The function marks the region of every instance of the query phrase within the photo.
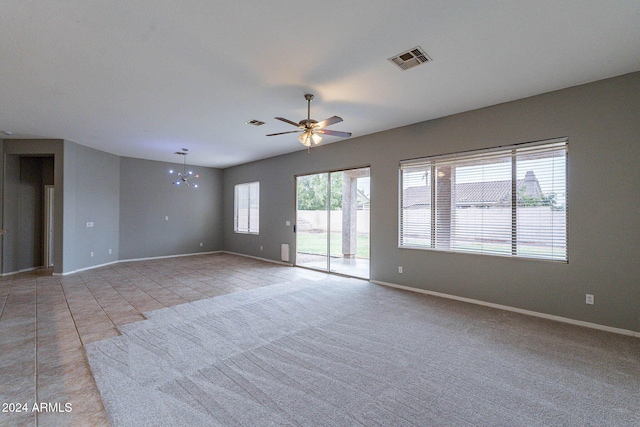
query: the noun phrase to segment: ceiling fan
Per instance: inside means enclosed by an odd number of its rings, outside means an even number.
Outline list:
[[[317,145],[322,141],[322,137],[319,135],[326,135],[337,136],[347,138],[351,136],[350,132],[337,131],[324,129],[326,127],[344,120],[338,116],[333,116],[324,120],[319,122],[310,118],[310,104],[315,95],[312,94],[305,94],[305,98],[308,103],[308,112],[307,119],[302,119],[299,123],[280,117],[276,117],[274,118],[297,127],[299,128],[299,130],[276,133],[265,135],[268,136],[273,136],[285,134],[302,132],[298,138],[299,142],[309,148],[313,145]]]

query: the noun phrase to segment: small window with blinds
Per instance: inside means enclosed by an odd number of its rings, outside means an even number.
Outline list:
[[[236,233],[249,234],[259,234],[259,182],[252,182],[235,185],[234,198],[234,230]]]
[[[567,191],[566,176],[568,143],[566,138],[545,141],[403,161],[400,165],[399,208],[399,247],[406,248],[478,253],[492,255],[567,261]]]

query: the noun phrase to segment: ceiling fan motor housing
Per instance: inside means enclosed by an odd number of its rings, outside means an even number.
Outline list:
[[[306,128],[311,128],[318,123],[316,120],[310,119],[304,119],[299,122],[300,126]]]

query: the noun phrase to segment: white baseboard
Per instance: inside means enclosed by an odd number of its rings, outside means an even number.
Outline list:
[[[162,256],[118,260],[102,264],[87,267],[61,273],[53,273],[53,276],[64,276],[81,272],[114,264],[126,262],[133,262],[162,259],[182,257],[204,255],[220,253],[225,253],[250,258],[286,266],[293,266],[293,264],[269,259],[263,258],[227,251],[210,251],[206,252],[203,252]],[[1,274],[5,276],[39,269],[44,267],[37,267],[14,272]]]
[[[164,256],[150,257],[130,259],[119,260],[118,263],[127,262],[132,262],[152,260],[183,257],[192,256],[204,255],[211,254],[220,253],[223,251],[210,251],[206,252],[192,253],[182,254],[170,255]]]
[[[238,253],[227,251],[220,251],[228,254],[235,255],[250,258],[263,261],[272,263],[280,265],[288,266],[292,267],[294,265],[291,263],[264,258],[249,255]]]
[[[259,260],[286,266],[293,266],[293,264],[269,259],[252,256],[244,254],[227,251],[209,251],[205,252],[160,256],[118,260],[98,265],[95,265],[71,271],[60,273],[53,273],[53,276],[64,276],[81,272],[114,264],[128,262],[134,262],[182,257],[194,256],[221,253],[225,253]],[[41,267],[18,271],[17,272],[2,274],[5,275],[17,274],[21,272],[35,270],[41,268]]]
[[[376,280],[370,280],[371,283],[380,285],[443,298],[494,308],[517,313],[546,319],[593,329],[640,338],[640,332],[583,321],[519,308],[463,297],[423,289]],[[182,257],[222,253],[250,258],[285,266],[293,266],[293,264],[244,254],[227,251],[212,251],[205,252],[164,256],[119,260],[99,265],[92,266],[68,272],[58,273],[53,273],[54,276],[63,276],[119,263]],[[4,273],[1,276],[7,276],[35,270],[43,268],[44,267],[35,267],[14,272]]]
[[[565,323],[608,332],[640,338],[640,332],[607,326],[589,322],[543,313],[483,301],[469,298],[463,297],[432,291],[386,282],[374,280],[370,280],[370,282],[380,285],[429,295],[439,297],[450,299],[503,310]]]
[[[80,272],[115,264],[126,262],[132,262],[161,259],[182,257],[202,255],[210,254],[221,253],[221,251],[211,251],[209,252],[204,252],[172,255],[164,256],[151,257],[131,259],[118,260],[102,264],[90,266],[88,267],[66,272],[60,273],[53,273],[54,276],[64,276]]]
[[[51,275],[56,276],[64,276],[76,273],[106,266],[114,264],[116,264],[120,261],[115,260],[117,261],[114,261],[97,265],[93,265],[88,267],[82,268],[75,270],[67,272],[59,273],[54,273]]]

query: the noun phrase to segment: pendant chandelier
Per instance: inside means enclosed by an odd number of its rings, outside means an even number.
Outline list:
[[[183,172],[177,172],[172,169],[168,172],[173,175],[177,175],[178,179],[172,183],[178,186],[183,185],[189,187],[193,186],[194,188],[198,188],[198,184],[193,182],[193,179],[199,178],[199,174],[194,174],[191,170],[187,171],[186,166],[186,157],[188,153],[188,149],[184,148],[182,150],[174,153],[178,155],[183,156]]]

